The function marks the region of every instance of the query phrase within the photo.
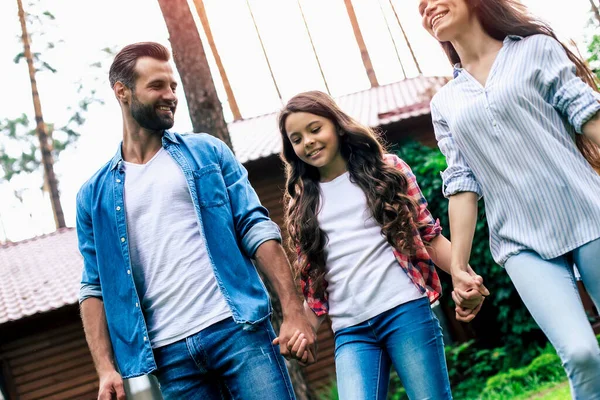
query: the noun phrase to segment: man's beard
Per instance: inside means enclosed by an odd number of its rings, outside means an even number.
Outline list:
[[[140,102],[134,94],[132,96],[131,108],[130,108],[132,117],[135,119],[140,126],[146,129],[156,131],[162,131],[166,129],[170,129],[174,124],[174,117],[164,116],[160,115],[155,108],[155,105],[151,104],[144,104]],[[161,104],[172,108],[176,106],[172,103],[170,104]]]

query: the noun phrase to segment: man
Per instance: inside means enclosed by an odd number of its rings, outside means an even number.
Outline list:
[[[284,317],[279,336],[280,343],[288,343],[294,335],[303,334],[306,339],[305,361],[313,361],[315,333],[303,313],[303,307],[297,295],[277,225],[271,221],[247,179],[247,173],[224,143],[207,134],[180,135],[166,130],[173,126],[177,101],[175,81],[168,50],[158,43],[138,43],[127,46],[118,53],[110,69],[110,83],[121,107],[123,120],[123,141],[115,156],[83,185],[77,197],[77,230],[84,266],[80,296],[81,313],[86,336],[100,380],[99,399],[125,399],[122,379],[152,373],[156,375],[166,399],[289,399],[294,395],[283,359],[272,343],[275,337],[269,318],[271,309],[268,296],[251,259],[270,281],[281,301]],[[280,354],[302,359],[282,345]]]

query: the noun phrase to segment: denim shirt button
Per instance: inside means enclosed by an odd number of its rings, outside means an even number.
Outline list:
[[[120,211],[121,209],[120,205],[119,207],[118,205],[116,208],[117,211]]]
[[[121,183],[121,180],[120,179],[116,179],[116,183]]]
[[[125,242],[126,239],[123,237],[121,238],[121,242]]]
[[[147,337],[145,335],[143,338],[143,341],[147,341]]]
[[[128,268],[127,273],[129,276],[131,273],[131,272]]]
[[[135,305],[136,309],[137,308],[139,307],[139,303],[136,302]]]

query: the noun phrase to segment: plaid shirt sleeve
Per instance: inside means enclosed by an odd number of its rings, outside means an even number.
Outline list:
[[[402,160],[394,155],[386,155],[384,160],[400,170],[407,176],[408,182],[407,195],[413,197],[419,206],[419,214],[418,221],[423,225],[419,230],[419,235],[416,237],[418,246],[417,253],[410,257],[394,249],[394,254],[400,266],[404,269],[408,276],[419,289],[421,292],[426,294],[432,304],[442,295],[442,288],[440,280],[434,265],[423,242],[429,242],[441,233],[440,221],[433,218],[427,208],[427,202],[422,193],[417,183],[416,179],[409,166]]]
[[[415,200],[419,206],[419,216],[418,223],[422,226],[419,231],[421,237],[424,242],[430,242],[441,233],[441,228],[439,220],[433,218],[427,207],[428,205],[427,201],[423,195],[415,176],[408,164],[394,154],[387,154],[385,157],[386,161],[400,170],[406,175],[408,182],[407,194],[415,199]]]
[[[318,317],[327,314],[329,310],[328,298],[326,289],[328,284],[324,280],[324,289],[321,295],[317,294],[314,288],[314,281],[308,272],[309,267],[307,264],[300,274],[300,282],[303,295],[308,305]],[[299,262],[303,255],[299,252],[301,248],[297,247],[298,257]]]

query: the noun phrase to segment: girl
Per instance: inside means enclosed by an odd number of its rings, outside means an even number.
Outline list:
[[[395,367],[411,399],[450,399],[451,395],[444,355],[441,329],[429,305],[442,294],[434,263],[449,271],[450,243],[440,233],[439,222],[433,219],[409,166],[396,156],[386,155],[374,132],[343,113],[328,95],[316,91],[299,94],[290,100],[280,114],[279,122],[287,173],[286,196],[286,223],[291,243],[298,248],[299,257],[295,267],[300,276],[307,314],[317,329],[325,314],[329,314],[335,335],[335,359],[340,399],[386,399],[391,364]],[[462,307],[479,309],[483,300],[479,290],[487,294],[480,277],[469,271],[469,291],[460,291]],[[312,360],[305,350],[307,340],[297,334],[286,346],[302,361]]]
[[[465,270],[469,257],[477,212],[477,199],[484,196],[491,237],[491,250],[495,260],[505,268],[528,309],[558,351],[570,380],[573,397],[586,400],[600,399],[600,351],[577,292],[572,266],[574,260],[596,307],[600,305],[600,177],[594,169],[600,170],[600,124],[598,94],[594,91],[592,74],[584,63],[558,41],[551,28],[533,16],[517,0],[420,0],[419,9],[425,29],[440,42],[455,67],[455,78],[437,93],[431,102],[432,116],[438,143],[448,162],[448,168],[443,174],[445,195],[450,198],[449,208],[452,242],[451,266],[453,271]]]

